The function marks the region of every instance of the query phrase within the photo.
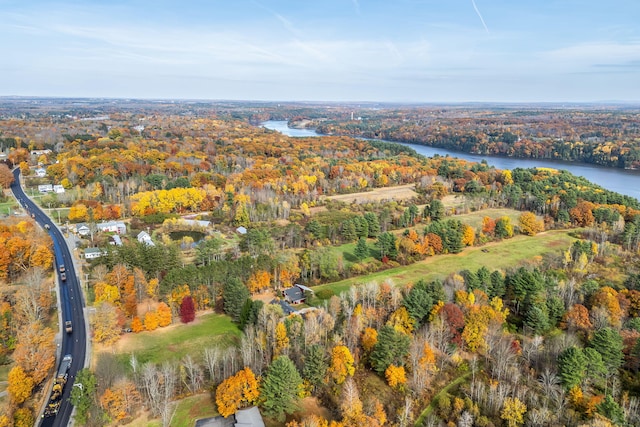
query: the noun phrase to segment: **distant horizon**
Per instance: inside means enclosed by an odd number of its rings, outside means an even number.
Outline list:
[[[281,99],[276,100],[256,99],[219,99],[197,98],[177,98],[159,97],[155,98],[94,96],[65,96],[29,95],[0,95],[0,100],[50,100],[125,101],[169,102],[188,103],[221,103],[225,102],[234,103],[293,104],[307,104],[311,105],[328,104],[347,106],[351,106],[355,104],[372,105],[432,106],[465,106],[484,105],[525,106],[529,105],[536,106],[542,105],[559,106],[565,105],[576,106],[640,106],[640,100],[607,100],[585,101],[450,101],[446,102],[428,101],[409,101],[403,102],[399,101],[349,100],[342,101],[293,99],[289,100]]]
[[[13,96],[138,99],[249,100],[280,102],[287,100],[311,100],[315,102],[376,102],[405,104],[512,103],[640,103],[640,2],[634,0],[584,1],[541,0],[536,2],[515,2],[508,0],[398,0],[393,2],[374,0],[332,0],[314,1],[274,0],[238,0],[231,2],[188,0],[178,3],[165,1],[33,0],[25,2],[11,0],[0,2],[0,38],[1,71],[0,95]]]

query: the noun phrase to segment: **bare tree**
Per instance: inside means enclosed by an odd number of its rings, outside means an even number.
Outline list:
[[[20,287],[16,294],[16,300],[15,309],[17,317],[21,319],[21,323],[28,324],[41,320],[43,309],[41,305],[41,295],[45,292],[49,291],[44,289],[44,272],[40,267],[27,269],[23,277],[24,286]]]
[[[186,386],[190,393],[195,393],[201,389],[204,379],[203,372],[201,366],[196,363],[190,355],[186,355],[182,360],[182,366],[185,371],[185,377],[184,381]]]
[[[141,383],[144,396],[145,395],[147,403],[152,413],[157,416],[161,413],[162,403],[161,378],[157,366],[151,362],[147,362],[142,366],[141,377]]]
[[[217,346],[212,348],[205,348],[203,357],[207,369],[209,373],[210,381],[215,384],[217,384],[222,381],[222,378],[218,375],[221,356],[221,351]]]
[[[406,427],[410,425],[412,420],[412,413],[413,401],[409,395],[405,395],[405,402],[398,415],[398,427]]]

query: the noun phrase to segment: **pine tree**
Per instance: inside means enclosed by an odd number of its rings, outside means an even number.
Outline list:
[[[240,319],[243,307],[246,301],[249,297],[249,292],[245,285],[236,277],[231,277],[225,282],[223,289],[223,304],[224,310],[227,315],[231,316],[233,320],[237,321]]]
[[[406,358],[409,352],[410,340],[406,334],[396,331],[391,325],[385,325],[380,330],[378,336],[378,340],[374,347],[370,357],[371,364],[375,371],[382,374],[392,364],[399,366],[403,366]]]
[[[268,369],[261,385],[261,394],[262,403],[261,405],[266,416],[276,419],[280,421],[284,421],[285,415],[294,412],[297,408],[296,404],[299,398],[299,389],[302,383],[302,379],[295,366],[291,360],[286,356],[282,355],[275,359]]]
[[[319,385],[324,381],[328,366],[327,359],[324,348],[318,344],[310,346],[304,358],[303,377],[305,379],[314,387]]]
[[[366,258],[369,254],[369,248],[367,244],[366,239],[362,237],[360,237],[358,241],[354,250],[354,254],[358,260],[362,260]]]

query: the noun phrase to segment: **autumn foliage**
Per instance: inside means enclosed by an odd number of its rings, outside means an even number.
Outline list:
[[[224,417],[234,414],[237,410],[254,404],[258,399],[260,394],[258,382],[253,372],[247,366],[245,368],[222,382],[216,389],[215,396],[218,412]]]

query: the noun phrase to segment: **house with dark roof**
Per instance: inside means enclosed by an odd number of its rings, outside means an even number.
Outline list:
[[[287,302],[283,300],[279,299],[276,298],[271,301],[270,304],[274,304],[280,305],[281,309],[282,307],[283,313],[286,317],[287,316],[291,314],[296,313],[296,310]]]
[[[249,408],[238,410],[235,414],[225,418],[226,417],[219,416],[211,418],[197,420],[194,427],[266,427],[258,408],[254,406]]]
[[[312,290],[305,286],[300,285],[296,284],[290,288],[283,290],[282,294],[285,300],[286,301],[292,304],[298,304],[306,302],[305,290]]]

